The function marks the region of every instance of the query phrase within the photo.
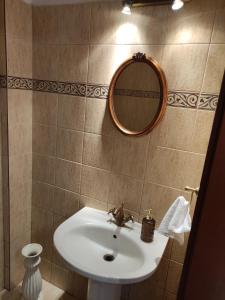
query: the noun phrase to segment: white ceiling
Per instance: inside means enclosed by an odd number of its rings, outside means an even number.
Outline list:
[[[70,4],[83,3],[100,2],[123,2],[120,0],[100,0],[102,1],[96,0],[23,0],[24,2],[35,5],[39,6],[48,5],[57,5]]]

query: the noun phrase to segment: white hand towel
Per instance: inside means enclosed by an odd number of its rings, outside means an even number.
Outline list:
[[[189,232],[191,229],[190,205],[183,196],[179,196],[175,201],[169,209],[163,219],[158,229],[158,232],[175,239],[181,244],[185,243],[184,242],[184,232]]]

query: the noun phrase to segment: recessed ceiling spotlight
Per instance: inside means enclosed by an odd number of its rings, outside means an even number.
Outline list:
[[[127,15],[131,15],[131,7],[132,1],[125,1],[124,0],[123,5],[122,13]]]
[[[162,5],[172,5],[172,9],[174,10],[178,10],[184,6],[184,2],[189,2],[192,0],[125,0],[121,3],[123,3],[123,6],[122,13],[127,15],[131,15],[133,9],[139,8],[142,7]]]
[[[174,0],[173,4],[172,5],[172,9],[174,10],[178,10],[183,7],[184,3],[182,0]]]

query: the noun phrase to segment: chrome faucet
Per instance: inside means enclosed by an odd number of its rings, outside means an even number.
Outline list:
[[[122,202],[121,207],[117,208],[113,208],[108,211],[108,214],[112,214],[115,220],[116,221],[114,221],[117,226],[121,227],[125,226],[125,224],[129,221],[130,221],[134,222],[134,218],[133,216],[129,214],[130,215],[125,216],[124,211],[124,202],[123,204]]]

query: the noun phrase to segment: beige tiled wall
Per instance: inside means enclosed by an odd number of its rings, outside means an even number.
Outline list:
[[[4,213],[8,203],[7,190],[7,164],[8,158],[6,149],[7,149],[7,94],[6,88],[0,85],[0,292],[6,285],[6,269],[8,255],[4,255],[9,248],[8,237],[5,230],[8,226],[8,214]],[[0,75],[5,77],[6,73],[6,60],[5,37],[5,22],[4,5],[4,1],[0,0]]]
[[[26,244],[30,242],[31,236],[31,213],[32,179],[32,91],[11,89],[8,89],[8,114],[9,162],[9,187],[10,191],[9,195],[10,201],[10,271],[10,282],[11,288],[16,285],[21,281],[24,272],[23,267],[23,261],[21,255],[21,248]],[[22,1],[14,0],[6,1],[6,35],[7,57],[7,76],[20,76],[32,78],[32,8]]]
[[[53,247],[52,238],[54,230],[63,220],[85,205],[106,209],[125,201],[126,208],[134,214],[137,220],[141,220],[145,208],[152,207],[157,221],[160,221],[168,208],[179,194],[191,199],[184,189],[185,185],[198,186],[200,179],[212,123],[214,112],[194,109],[168,107],[164,120],[151,134],[137,139],[123,136],[114,127],[109,116],[105,100],[38,92],[33,92],[33,189],[32,212],[32,240],[41,243],[44,247],[42,271],[45,278],[75,295],[80,299],[85,299],[87,281],[78,275],[70,273],[63,265]],[[85,83],[109,84],[113,73],[121,62],[135,52],[141,51],[157,59],[165,70],[170,89],[188,91],[218,93],[224,68],[225,27],[223,13],[225,8],[223,1],[199,0],[193,1],[178,12],[172,12],[169,7],[152,7],[137,10],[130,16],[121,15],[120,3],[99,3],[88,5],[33,7],[33,46],[30,39],[31,9],[18,1],[8,0],[8,17],[9,75],[61,81],[77,81]],[[21,231],[12,228],[13,244],[11,248],[12,271],[19,268],[18,252],[23,242],[29,240],[29,225],[31,154],[31,92],[10,90],[9,95],[10,131],[10,162],[13,188],[11,192],[11,205],[15,208],[22,223]],[[160,266],[154,277],[131,287],[130,299],[175,299],[182,267],[188,236],[186,236],[185,246],[181,246],[171,240]],[[33,62],[33,67],[29,62],[31,58]]]

